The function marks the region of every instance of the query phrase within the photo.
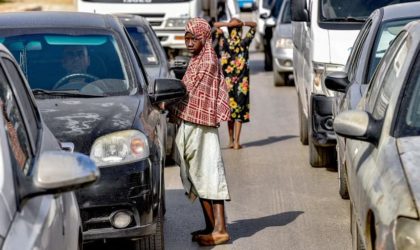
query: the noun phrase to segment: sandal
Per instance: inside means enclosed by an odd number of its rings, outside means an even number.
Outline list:
[[[214,234],[208,234],[206,235],[198,235],[197,237],[197,241],[199,245],[204,246],[210,246],[219,245],[227,243],[230,239],[230,237],[228,234],[224,234],[220,235],[217,237],[214,236]]]
[[[212,232],[212,230],[200,229],[202,230],[198,230],[191,232],[192,237],[192,241],[194,242],[198,240],[199,235],[204,235],[208,234]]]

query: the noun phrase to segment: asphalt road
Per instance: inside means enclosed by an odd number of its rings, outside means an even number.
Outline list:
[[[337,171],[321,168],[312,168],[308,161],[308,147],[301,145],[298,135],[297,97],[294,86],[282,87],[273,87],[273,73],[263,71],[263,53],[252,52],[250,56],[251,122],[244,125],[241,138],[243,148],[239,150],[227,149],[227,127],[224,123],[219,130],[228,183],[232,200],[226,203],[227,218],[231,241],[225,245],[214,247],[214,249],[262,249],[343,250],[351,248],[349,209],[349,202],[342,200],[338,194]],[[165,219],[165,249],[196,249],[200,248],[195,242],[191,242],[190,232],[205,227],[199,202],[192,203],[185,197],[179,177],[179,167],[169,165],[165,170],[167,212]]]

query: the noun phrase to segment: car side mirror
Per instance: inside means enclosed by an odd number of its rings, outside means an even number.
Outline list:
[[[174,60],[172,64],[171,62],[170,68],[174,73],[176,78],[178,79],[182,79],[185,74],[187,68],[189,63],[190,58],[186,56],[176,56]]]
[[[33,177],[24,180],[21,191],[22,201],[36,196],[48,194],[53,194],[72,191],[85,186],[94,182],[99,178],[100,174],[98,169],[94,162],[86,155],[78,153],[73,153],[62,151],[46,151],[41,154],[35,164],[34,169],[35,172]]]
[[[329,89],[333,91],[335,91],[345,93],[350,82],[349,82],[347,73],[339,71],[340,72],[333,72],[327,75],[327,76],[325,79],[325,86]]]
[[[380,135],[381,131],[382,122],[374,119],[370,114],[364,111],[356,110],[349,110],[351,111],[346,111],[339,114],[335,117],[333,125],[335,133],[339,135],[347,138],[370,142],[376,146],[378,145]]]
[[[309,22],[310,20],[310,16],[309,11],[306,0],[291,0],[291,6],[290,4],[291,12],[291,17],[292,21],[299,22]]]
[[[177,101],[184,97],[187,93],[186,88],[182,81],[177,79],[163,78],[157,78],[153,83],[149,92],[149,96],[154,104],[155,103],[164,102],[168,103],[172,102]]]

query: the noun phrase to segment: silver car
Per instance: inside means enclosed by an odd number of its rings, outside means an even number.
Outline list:
[[[345,152],[351,209],[351,225],[354,249],[419,249],[420,245],[420,169],[418,165],[420,161],[420,59],[419,55],[420,45],[420,21],[408,23],[395,39],[385,54],[378,67],[367,90],[355,110],[347,111],[339,114],[334,121],[334,131],[347,139]]]
[[[4,46],[0,45],[0,107],[1,111],[0,122],[0,249],[31,249],[78,249],[81,245],[81,225],[78,207],[73,190],[93,182],[98,178],[99,172],[92,160],[86,155],[62,151],[62,146],[71,151],[72,144],[59,144],[57,140],[43,123],[24,77],[14,59]]]
[[[271,41],[271,47],[273,58],[273,66],[274,86],[284,86],[288,81],[289,75],[293,74],[293,51],[292,30],[291,17],[290,2],[289,0],[285,0],[281,7],[280,12]]]

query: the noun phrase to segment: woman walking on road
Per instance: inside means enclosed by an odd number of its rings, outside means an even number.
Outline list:
[[[181,122],[176,138],[176,145],[177,153],[176,160],[180,167],[181,177],[184,187],[190,199],[194,201],[198,196],[204,215],[206,226],[203,230],[199,230],[192,233],[192,240],[197,242],[201,245],[215,245],[227,242],[230,238],[226,228],[224,204],[224,200],[230,200],[220,146],[218,134],[218,127],[220,122],[229,120],[230,112],[228,101],[228,95],[222,72],[215,52],[212,46],[211,35],[211,28],[205,19],[199,18],[193,18],[186,25],[185,41],[187,48],[192,55],[188,68],[182,80],[186,86],[188,94],[187,98],[172,107],[172,114]]]
[[[254,39],[256,23],[254,22],[243,22],[236,18],[232,18],[228,23],[224,22],[218,22],[214,23],[214,27],[217,28],[216,34],[216,38],[219,42],[219,47],[221,55],[221,63],[229,93],[229,102],[231,110],[231,119],[228,123],[229,137],[229,148],[241,149],[240,138],[242,123],[249,122],[250,118],[249,111],[249,70],[248,66],[249,52],[249,47],[253,38]],[[242,37],[242,30],[243,26],[248,26],[251,27],[243,39]],[[225,37],[223,32],[220,28],[224,26],[228,27],[229,36]]]

